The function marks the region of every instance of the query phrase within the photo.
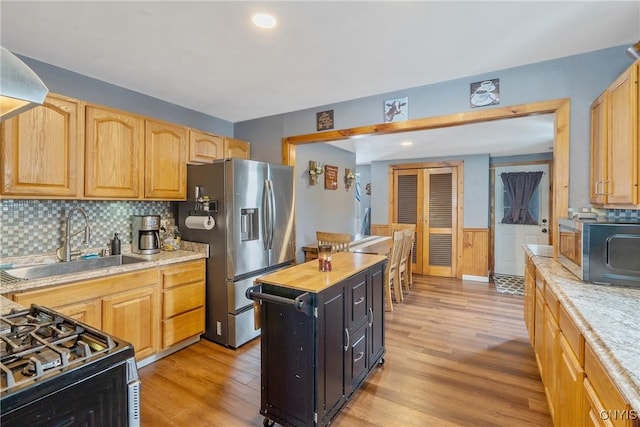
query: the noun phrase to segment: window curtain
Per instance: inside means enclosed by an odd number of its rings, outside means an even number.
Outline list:
[[[501,177],[510,202],[510,207],[502,219],[502,223],[509,224],[522,224],[537,225],[537,222],[529,210],[529,205],[538,186],[541,180],[543,172],[539,171],[537,172],[524,172],[502,173]]]

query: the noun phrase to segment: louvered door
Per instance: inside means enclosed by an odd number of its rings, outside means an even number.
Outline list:
[[[406,170],[394,170],[394,214],[391,223],[416,224],[416,234],[412,256],[412,271],[417,274],[425,274],[422,270],[423,244],[422,246],[423,237],[422,219],[423,193],[424,181],[422,169],[410,169]]]
[[[394,170],[394,176],[393,217],[391,222],[416,224],[416,237],[413,255],[413,271],[417,274],[456,277],[457,241],[457,212],[458,184],[456,167],[438,167],[436,168],[425,168]]]
[[[434,169],[425,169],[426,192],[425,197],[425,238],[423,243],[427,248],[423,260],[423,274],[450,277],[455,276],[457,214],[456,197],[457,192],[456,185],[457,181],[455,168],[436,168]]]

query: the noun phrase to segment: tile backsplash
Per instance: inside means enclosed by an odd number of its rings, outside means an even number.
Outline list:
[[[84,234],[80,233],[72,238],[72,246],[73,250],[105,247],[113,237],[113,233],[118,233],[123,244],[131,244],[131,216],[136,215],[160,215],[162,219],[173,219],[171,202],[140,201],[30,200],[2,199],[0,205],[0,257],[9,257],[53,253],[62,245],[65,225],[64,217],[67,211],[75,206],[82,207],[88,214],[91,231],[91,244],[82,245]],[[82,215],[76,211],[71,220],[71,232],[73,233],[82,229],[84,223]]]
[[[640,219],[640,210],[626,209],[606,209],[605,212],[607,218],[618,219],[624,218],[629,219]]]

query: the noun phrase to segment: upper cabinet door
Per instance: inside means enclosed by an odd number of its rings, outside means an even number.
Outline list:
[[[144,176],[145,188],[144,194],[145,198],[168,200],[186,200],[186,169],[188,132],[187,128],[157,121],[147,120],[145,127],[145,172]]]
[[[214,160],[224,158],[224,138],[220,136],[210,134],[192,129],[189,130],[189,163],[193,164],[210,163]]]
[[[250,159],[250,144],[244,141],[232,138],[225,138],[225,151],[224,158],[231,158]]]
[[[608,172],[610,184],[607,196],[608,204],[619,204],[638,205],[638,147],[639,143],[638,130],[638,68],[640,63],[636,62],[623,73],[609,88],[609,105],[608,140]]]
[[[141,194],[142,181],[141,176],[144,154],[142,147],[144,135],[144,119],[119,111],[93,106],[86,106],[85,173],[85,196],[90,197],[113,198],[139,198]]]
[[[8,196],[27,196],[31,198],[45,197],[49,198],[66,197],[73,198],[82,196],[82,171],[81,158],[82,129],[83,121],[80,101],[56,95],[50,94],[42,105],[0,123],[0,134],[2,150],[1,163],[1,194]]]
[[[591,163],[590,198],[591,204],[602,205],[607,202],[606,193],[609,187],[609,183],[607,177],[607,130],[608,98],[609,92],[605,91],[592,103],[591,110]]]

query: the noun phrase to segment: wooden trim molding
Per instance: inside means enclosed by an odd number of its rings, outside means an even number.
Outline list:
[[[532,103],[501,107],[441,116],[428,117],[398,122],[385,123],[331,131],[285,137],[282,140],[283,164],[295,166],[295,149],[297,145],[312,143],[334,141],[352,137],[434,129],[501,119],[521,117],[530,115],[551,113],[555,114],[554,149],[554,174],[552,215],[550,227],[556,227],[558,217],[565,215],[568,211],[569,178],[570,110],[570,98],[565,98]],[[554,247],[554,256],[557,239],[557,233],[553,233],[552,238],[552,243]]]

